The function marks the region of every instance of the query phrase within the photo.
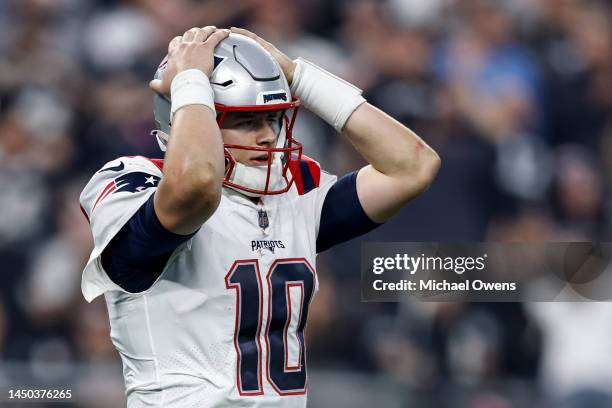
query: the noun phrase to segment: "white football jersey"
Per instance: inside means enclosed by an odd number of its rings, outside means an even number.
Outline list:
[[[292,170],[297,180],[286,194],[262,197],[262,204],[256,204],[233,190],[225,188],[218,209],[193,237],[174,251],[157,282],[144,292],[131,295],[111,281],[102,267],[100,256],[104,248],[121,228],[154,192],[162,176],[161,161],[138,157],[121,157],[106,164],[89,182],[81,195],[82,208],[91,225],[95,247],[83,272],[82,291],[87,302],[104,293],[108,309],[112,340],[122,359],[128,407],[305,407],[307,383],[304,332],[309,307],[318,285],[315,267],[317,233],[323,200],[337,178],[319,170],[317,163],[307,158]]]

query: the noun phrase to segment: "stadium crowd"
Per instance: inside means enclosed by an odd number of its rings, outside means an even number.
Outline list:
[[[122,393],[119,359],[111,343],[103,299],[87,304],[80,294],[80,274],[91,249],[90,230],[78,207],[78,194],[90,176],[106,162],[121,155],[162,156],[152,135],[152,93],[146,88],[172,37],[193,26],[246,26],[294,57],[303,56],[361,87],[369,101],[411,127],[439,152],[444,165],[432,187],[388,224],[359,239],[318,256],[320,290],[312,307],[308,330],[310,367],[372,374],[400,385],[402,404],[424,407],[597,407],[612,406],[612,303],[517,304],[360,303],[359,249],[362,241],[611,241],[612,230],[612,3],[604,0],[172,0],[7,0],[0,2],[0,257],[3,281],[0,300],[0,384],[20,381],[10,369],[17,363],[26,377],[48,385],[69,383],[80,375],[75,367],[90,364],[111,367],[108,375],[91,381]],[[348,142],[308,112],[301,111],[295,133],[307,153],[333,174],[343,174],[364,164]]]

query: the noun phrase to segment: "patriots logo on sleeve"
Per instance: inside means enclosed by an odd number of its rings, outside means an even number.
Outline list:
[[[97,197],[92,210],[96,208],[96,206],[109,196],[116,193],[123,192],[137,193],[158,185],[160,177],[143,172],[130,172],[115,178],[108,183]]]

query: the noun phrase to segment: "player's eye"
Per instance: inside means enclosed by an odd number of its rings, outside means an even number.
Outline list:
[[[241,119],[236,122],[235,125],[238,127],[250,127],[254,125],[255,123],[255,122],[254,118],[244,118],[246,119]]]
[[[277,127],[281,116],[279,113],[272,113],[274,114],[258,115],[250,116],[239,118],[237,118],[232,127],[247,129],[254,129],[266,125],[270,126]]]
[[[282,117],[282,112],[274,112],[276,113],[271,113],[267,115],[266,116],[266,121],[269,123],[275,123],[279,121]]]

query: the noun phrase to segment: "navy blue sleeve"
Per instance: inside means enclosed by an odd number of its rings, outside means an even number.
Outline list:
[[[358,197],[356,185],[357,170],[344,176],[334,183],[328,192],[324,200],[320,220],[319,232],[317,238],[316,249],[318,253],[325,251],[335,245],[349,240],[366,233],[381,225],[371,220],[364,211]]]
[[[166,263],[174,250],[193,236],[195,232],[190,235],[181,235],[170,232],[161,224],[154,210],[154,193],[139,209],[122,228],[102,252],[102,264],[107,274],[112,281],[128,292],[135,293],[147,290],[156,280],[164,269]]]

